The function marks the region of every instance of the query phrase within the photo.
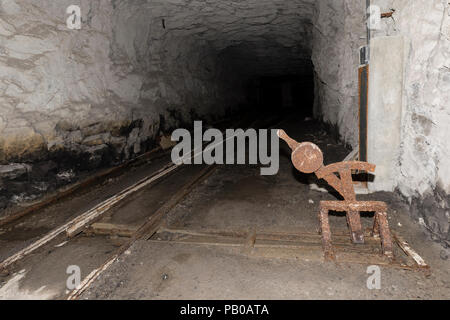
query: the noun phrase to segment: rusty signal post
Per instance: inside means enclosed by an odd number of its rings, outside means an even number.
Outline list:
[[[303,173],[315,173],[319,179],[323,179],[341,195],[344,200],[340,201],[321,201],[319,216],[322,239],[325,258],[332,261],[335,257],[331,241],[331,233],[328,216],[329,211],[335,211],[346,212],[347,223],[349,228],[352,242],[356,244],[364,244],[364,233],[361,225],[360,216],[360,212],[375,212],[372,232],[374,236],[380,236],[383,250],[383,254],[390,258],[393,258],[392,242],[387,219],[387,207],[386,203],[378,201],[357,201],[354,189],[352,175],[352,170],[371,172],[375,172],[375,165],[366,162],[358,161],[348,161],[340,162],[324,166],[323,161],[323,154],[320,148],[313,143],[309,142],[299,143],[288,136],[283,130],[279,130],[277,135],[288,144],[292,151],[291,159],[294,166],[297,170]]]

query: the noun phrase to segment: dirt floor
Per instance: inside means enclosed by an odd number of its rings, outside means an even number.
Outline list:
[[[359,195],[359,199],[385,200],[389,206],[389,221],[391,229],[402,235],[430,266],[430,272],[417,271],[381,266],[381,289],[369,290],[367,284],[369,263],[363,259],[358,263],[338,262],[324,262],[320,245],[306,250],[254,248],[250,246],[217,245],[171,241],[162,241],[157,237],[139,240],[93,283],[81,298],[86,299],[450,299],[450,261],[441,258],[442,247],[428,239],[421,226],[410,218],[407,205],[396,194],[386,193]],[[297,173],[290,162],[290,150],[280,141],[280,171],[275,176],[261,176],[258,166],[240,165],[219,165],[214,174],[196,188],[167,215],[163,227],[170,230],[212,231],[231,232],[246,231],[263,232],[318,233],[318,205],[321,200],[334,200],[336,196],[324,189],[324,185],[311,176]],[[68,242],[61,236],[13,266],[0,279],[0,298],[27,298],[60,299],[66,296],[67,265],[79,265],[84,277],[104,262],[124,239],[114,237],[89,237],[82,235]],[[113,182],[66,202],[64,207],[54,208],[28,219],[13,228],[0,230],[0,259],[4,258],[43,234],[40,228],[51,229],[58,223],[89,208],[101,194],[103,199],[114,191],[123,187],[157,167],[162,165],[162,161],[133,169],[133,173],[119,177]],[[136,194],[109,212],[103,221],[134,226],[138,226],[162,204],[177,187],[200,170],[201,165],[182,168],[167,179]],[[325,153],[325,164],[342,160],[348,153],[344,146],[334,141],[319,124],[312,121],[302,122],[292,120],[279,125],[298,141],[310,141],[319,145]],[[347,232],[345,216],[335,214],[329,218],[333,233]],[[371,227],[372,217],[366,216],[361,219],[365,227]]]

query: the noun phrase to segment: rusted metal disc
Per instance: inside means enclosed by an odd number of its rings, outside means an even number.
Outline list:
[[[323,156],[322,152],[318,146],[312,143],[308,142],[303,142],[296,148],[292,154],[291,158],[294,165],[296,169],[304,173],[312,173],[320,169],[323,165]]]

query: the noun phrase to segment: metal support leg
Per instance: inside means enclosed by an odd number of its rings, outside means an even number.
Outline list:
[[[324,252],[325,260],[334,260],[335,258],[331,242],[331,232],[329,224],[328,214],[328,210],[322,209],[321,207],[319,216],[322,235],[323,248]]]
[[[380,237],[379,228],[378,218],[378,214],[375,212],[374,216],[374,220],[373,227],[371,233],[374,238],[378,238]]]
[[[387,217],[387,213],[385,212],[376,212],[377,218],[378,219],[379,231],[381,239],[383,251],[383,254],[390,258],[393,258],[393,248],[392,241],[389,229]]]
[[[348,211],[347,214],[347,221],[350,229],[352,242],[356,244],[363,244],[364,242],[364,236],[361,224],[360,217],[360,213],[356,211]]]

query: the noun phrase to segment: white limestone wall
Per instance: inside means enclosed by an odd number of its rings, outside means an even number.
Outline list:
[[[189,34],[178,35],[165,30],[160,15],[162,6],[153,11],[146,7],[146,1],[34,0],[0,0],[0,163],[38,160],[60,150],[92,154],[101,153],[109,149],[126,158],[143,150],[146,141],[154,139],[162,127],[168,128],[190,121],[192,117],[222,116],[228,107],[237,103],[238,93],[236,75],[230,72],[230,66],[215,58],[216,52],[208,42],[195,39]],[[66,8],[72,4],[80,5],[83,19],[81,30],[69,30],[66,25]]]
[[[450,174],[449,167],[450,144],[449,140],[450,118],[450,14],[448,1],[434,0],[424,1],[398,1],[380,1],[379,5],[384,9],[391,8],[395,9],[394,18],[384,21],[384,27],[375,35],[393,35],[400,34],[405,36],[408,42],[408,56],[406,62],[404,92],[406,100],[402,131],[403,146],[400,160],[401,174],[399,178],[399,187],[404,194],[411,196],[423,193],[440,186],[446,193],[450,193]]]
[[[163,130],[206,117],[217,118],[242,102],[241,80],[258,74],[269,75],[302,72],[310,67],[312,18],[315,0],[280,0],[216,1],[200,2],[185,0],[57,0],[0,0],[0,164],[15,161],[35,161],[56,152],[69,150],[78,153],[101,154],[109,150],[126,158],[142,151],[147,143]],[[83,20],[81,30],[69,30],[66,26],[66,8],[72,4],[81,6]]]
[[[317,0],[314,18],[313,41],[313,49],[312,58],[315,70],[316,81],[315,114],[316,116],[333,125],[337,126],[342,139],[348,144],[355,148],[358,144],[358,133],[354,130],[358,125],[358,73],[359,59],[358,48],[366,43],[365,12],[365,2],[357,0]]]
[[[386,11],[391,8],[395,9],[393,19],[386,19],[382,28],[376,35],[403,35],[407,40],[407,57],[405,62],[404,87],[404,98],[401,134],[402,142],[398,163],[400,174],[397,181],[397,185],[401,193],[411,201],[414,216],[422,219],[437,240],[442,240],[450,246],[450,108],[450,3],[444,0],[427,0],[415,1],[397,0],[395,1],[375,1]]]

